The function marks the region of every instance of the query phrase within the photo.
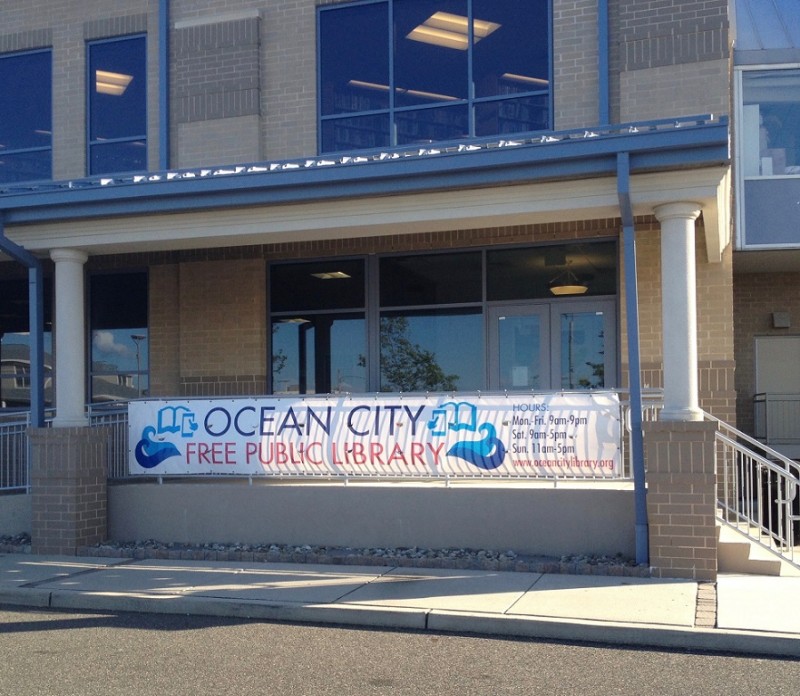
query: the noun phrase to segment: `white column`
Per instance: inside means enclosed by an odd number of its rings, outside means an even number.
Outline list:
[[[698,388],[696,268],[695,251],[695,222],[701,211],[699,204],[690,202],[676,202],[655,207],[654,214],[661,224],[661,251],[664,387],[664,408],[660,416],[662,420],[685,421],[702,420],[703,416],[699,407]]]
[[[85,324],[84,311],[84,265],[88,257],[84,252],[68,249],[54,249],[49,253],[55,263],[55,354],[56,358],[55,391],[56,416],[53,422],[54,427],[88,426],[89,422],[85,414],[86,388]]]

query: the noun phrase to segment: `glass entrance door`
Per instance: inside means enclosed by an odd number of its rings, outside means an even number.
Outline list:
[[[549,373],[549,313],[546,305],[493,307],[490,311],[490,363],[492,371],[490,378],[490,389],[499,390],[526,390],[549,389],[550,380]]]
[[[489,362],[490,369],[489,384],[491,390],[574,390],[611,388],[616,386],[616,326],[613,300],[595,299],[590,301],[556,301],[523,305],[505,305],[492,307],[490,311]]]

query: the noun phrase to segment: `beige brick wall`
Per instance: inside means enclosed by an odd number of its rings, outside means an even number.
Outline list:
[[[259,161],[261,157],[261,147],[259,139],[259,116],[249,115],[240,117],[219,119],[178,124],[175,129],[177,137],[172,143],[175,156],[171,165],[182,168],[222,165],[238,162],[246,163]]]
[[[553,11],[554,71],[554,122],[556,130],[571,129],[599,123],[599,83],[597,70],[599,57],[598,47],[597,0],[556,0]]]
[[[727,59],[697,63],[663,66],[625,72],[620,74],[621,92],[619,110],[619,122],[650,120],[709,113],[716,115],[730,113],[729,67]]]
[[[34,553],[76,555],[78,547],[99,543],[107,538],[107,442],[109,435],[107,428],[37,428],[31,430],[32,549]]]
[[[648,488],[647,499],[651,571],[654,577],[689,578],[700,581],[716,581],[717,568],[715,444],[715,427],[712,423],[694,422],[685,423],[669,422],[645,423],[645,453]]]
[[[178,395],[180,391],[180,328],[181,322],[179,268],[178,264],[151,265],[149,273],[149,326],[150,394],[158,396]]]
[[[265,392],[266,354],[266,284],[265,263],[260,259],[229,260],[185,262],[180,265],[179,286],[180,310],[179,344],[181,379],[185,394],[212,396],[260,393]]]

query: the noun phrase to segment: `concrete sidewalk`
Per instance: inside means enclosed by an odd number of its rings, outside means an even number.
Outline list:
[[[717,627],[699,626],[698,597],[703,587],[692,581],[511,572],[360,566],[60,557],[12,554],[0,556],[0,604],[58,609],[196,614],[300,622],[326,623],[617,644],[800,657],[800,577],[721,576],[717,584]]]

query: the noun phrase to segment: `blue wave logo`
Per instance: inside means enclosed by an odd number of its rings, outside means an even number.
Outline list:
[[[152,439],[156,434],[155,427],[148,426],[143,429],[142,438],[137,444],[135,448],[135,457],[137,462],[144,468],[150,469],[153,468],[167,459],[174,456],[180,456],[180,452],[175,445],[169,442],[160,442]]]
[[[486,470],[496,469],[503,463],[507,450],[502,441],[498,439],[495,427],[489,422],[477,426],[477,406],[468,402],[446,402],[434,410],[428,427],[433,437],[441,437],[446,435],[448,431],[464,431],[473,433],[477,432],[484,436],[479,440],[463,440],[455,444],[447,451],[447,455],[457,457],[479,468]]]
[[[464,460],[473,465],[485,470],[494,470],[502,464],[507,451],[503,443],[498,439],[495,427],[489,423],[484,423],[478,429],[484,436],[482,440],[458,442],[449,449],[447,454]]]

